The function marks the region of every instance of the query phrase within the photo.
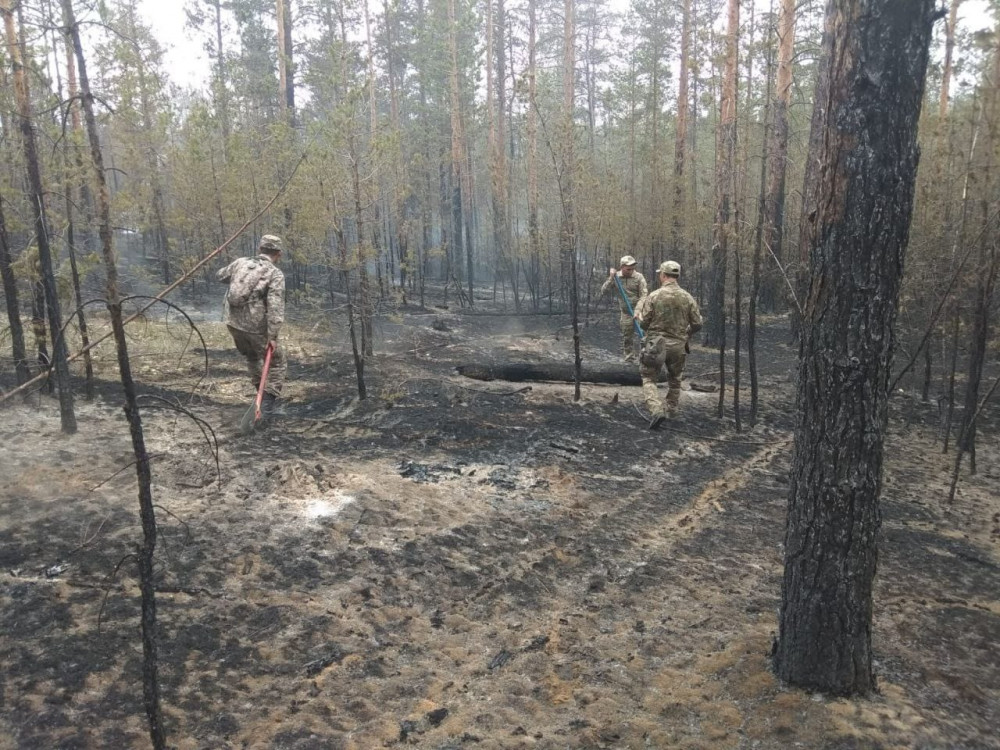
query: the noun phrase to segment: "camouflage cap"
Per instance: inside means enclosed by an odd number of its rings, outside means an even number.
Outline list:
[[[680,276],[680,265],[674,261],[664,261],[658,268],[658,272],[672,276]]]
[[[280,237],[273,235],[262,235],[259,245],[259,250],[282,251],[283,249],[282,241]]]
[[[620,266],[633,266],[637,265],[637,261],[633,256],[629,255],[624,255],[620,260]]]

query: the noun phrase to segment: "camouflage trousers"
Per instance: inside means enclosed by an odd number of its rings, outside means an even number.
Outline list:
[[[635,353],[635,344],[636,336],[635,325],[632,317],[625,312],[622,312],[620,318],[620,326],[623,358],[627,362],[634,362],[636,358]]]
[[[238,351],[246,358],[249,372],[255,389],[259,387],[268,340],[266,334],[256,334],[242,331],[231,326],[227,326]],[[276,396],[280,396],[287,370],[287,364],[282,346],[276,342],[265,387],[265,391]]]
[[[667,413],[677,411],[681,389],[681,377],[686,361],[685,342],[653,334],[647,336],[644,341],[640,362],[640,372],[644,397],[648,408],[653,417],[663,416]],[[659,372],[665,364],[668,375],[668,389],[664,403],[660,398],[657,386]]]

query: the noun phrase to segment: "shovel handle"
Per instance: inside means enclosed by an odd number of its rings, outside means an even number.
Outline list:
[[[633,325],[641,342],[645,336],[644,332],[634,317],[635,313],[629,300],[622,284],[617,274],[614,277],[619,292],[632,319]]]
[[[255,401],[255,406],[254,417],[256,421],[261,419],[261,407],[267,379],[271,363],[274,346],[274,342],[268,342],[265,352],[265,357],[262,374]]]

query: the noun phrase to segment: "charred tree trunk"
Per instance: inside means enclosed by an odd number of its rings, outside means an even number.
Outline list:
[[[737,131],[736,108],[739,16],[739,0],[729,0],[725,69],[723,79],[721,107],[718,131],[716,202],[713,245],[711,255],[711,278],[709,292],[708,318],[704,341],[707,346],[719,347],[720,387],[719,416],[722,417],[725,391],[725,363],[726,329],[725,318],[726,284],[730,236],[732,231],[731,217],[733,194],[733,178]]]
[[[143,540],[136,553],[139,572],[141,599],[141,622],[143,649],[143,696],[152,744],[158,750],[167,747],[160,706],[158,675],[158,645],[154,575],[154,556],[157,539],[157,530],[152,496],[150,460],[145,444],[135,385],[131,372],[120,299],[118,294],[116,262],[112,241],[109,194],[93,109],[93,96],[90,89],[85,60],[71,0],[62,0],[64,21],[71,38],[78,65],[81,95],[96,180],[100,238],[107,277],[107,302],[116,344],[118,362],[125,398],[125,413],[129,423],[136,468]]]
[[[280,106],[286,122],[290,125],[294,125],[295,113],[295,96],[293,58],[291,4],[291,0],[276,0],[278,59],[280,94]]]
[[[575,374],[574,401],[579,401],[581,396],[580,380],[582,363],[580,349],[576,239],[574,192],[575,167],[574,131],[575,80],[575,61],[574,0],[564,0],[564,39],[563,62],[563,170],[562,181],[563,201],[561,247],[564,261],[568,261],[570,306],[573,331]]]
[[[989,335],[991,309],[1000,258],[996,244],[992,244],[992,262],[980,264],[972,318],[972,328],[970,336],[970,350],[962,421],[957,444],[960,462],[962,454],[968,453],[970,462],[970,472],[975,475],[977,471],[976,455],[976,426],[975,415],[977,410]],[[983,243],[989,242],[990,238],[984,238]]]
[[[530,275],[532,279],[533,305],[535,312],[539,310],[541,295],[541,262],[538,201],[538,148],[536,99],[537,87],[537,39],[536,0],[528,0],[529,30],[528,109],[527,113],[528,163],[528,224],[530,263]]]
[[[559,364],[555,363],[533,364],[508,362],[492,364],[463,364],[456,368],[459,374],[468,378],[483,381],[501,380],[515,382],[551,381],[568,383],[577,381],[577,364]],[[580,382],[600,384],[628,386],[642,386],[641,378],[637,369],[633,367],[618,366],[588,367],[579,369]],[[659,382],[666,382],[668,377],[664,368],[659,374]],[[712,385],[698,387],[704,390],[715,390]]]
[[[982,219],[982,230],[977,241],[979,246],[979,262],[976,271],[975,303],[972,312],[972,325],[963,416],[957,447],[956,473],[964,453],[969,453],[971,474],[977,472],[976,451],[976,413],[990,333],[990,322],[1000,254],[995,236],[989,231],[991,222],[991,204],[988,195],[994,193],[995,183],[992,177],[994,171],[997,139],[995,130],[1000,114],[1000,92],[997,88],[1000,83],[1000,36],[995,36],[996,45],[993,51],[992,63],[983,80],[983,111],[986,127],[983,159],[977,177],[982,193],[980,200]],[[972,146],[970,161],[977,150]],[[1000,34],[1000,24],[994,34]]]
[[[12,353],[15,369],[17,384],[22,386],[30,377],[30,371],[27,360],[25,342],[18,301],[16,280],[11,266],[12,261],[3,208],[2,197],[0,197],[0,269],[12,342]]]
[[[790,488],[782,601],[774,662],[778,677],[796,686],[839,695],[868,694],[875,688],[871,649],[872,595],[880,520],[879,497],[895,321],[911,214],[918,153],[916,135],[934,16],[934,0],[830,0],[823,57],[829,93],[828,106],[817,103],[818,123],[823,138],[810,159],[823,167],[815,172],[816,213],[806,237],[810,248],[810,283],[801,332],[798,398],[799,411]]]
[[[947,397],[948,405],[943,428],[944,435],[942,452],[946,454],[948,451],[955,404],[955,386],[958,358],[960,326],[961,322],[961,306],[956,302],[953,310],[952,333],[952,345],[950,361]]]
[[[67,228],[66,235],[68,256],[70,260],[74,295],[77,306],[76,312],[83,350],[85,370],[85,398],[90,399],[94,398],[93,363],[89,348],[90,340],[81,289],[80,277],[77,264],[73,204],[72,197],[75,191],[72,182],[72,176],[66,179],[66,210]],[[79,107],[77,102],[78,90],[72,41],[67,37],[66,44],[67,81],[70,100],[69,108],[73,135],[72,143],[66,146],[65,161],[67,168],[70,162],[70,150],[81,175],[85,173],[83,167],[83,162],[77,137],[82,129]],[[86,239],[91,239],[92,223],[92,203],[86,178],[81,180],[79,194],[87,212],[90,226],[84,229]],[[85,247],[92,247],[92,243],[85,239]]]
[[[118,276],[111,234],[111,208],[94,111],[94,97],[91,93],[79,30],[73,12],[73,0],[62,0],[64,20],[72,41],[80,74],[80,89],[97,186],[97,200],[101,245],[107,277],[107,302],[118,355],[118,367],[125,396],[125,415],[128,419],[139,487],[139,513],[142,523],[143,540],[136,554],[139,570],[139,585],[142,601],[143,693],[150,738],[157,750],[167,747],[160,706],[160,691],[157,668],[156,596],[153,577],[154,555],[156,548],[156,517],[153,509],[152,478],[132,372],[118,291]]]
[[[451,199],[452,241],[456,263],[461,264],[464,250],[463,233],[464,229],[463,214],[463,142],[464,138],[462,129],[458,58],[458,32],[455,7],[455,0],[449,0],[448,8],[450,65],[449,83],[450,103],[452,185]],[[470,304],[473,296],[473,264],[471,246],[467,252],[467,279]]]
[[[51,364],[51,359],[48,350],[48,329],[45,317],[45,291],[42,282],[36,278],[31,285],[32,296],[31,301],[31,323],[37,362],[40,372],[48,373]],[[54,392],[54,384],[52,378],[46,380],[47,389],[50,394]]]
[[[672,253],[683,268],[687,261],[682,239],[684,230],[682,219],[685,203],[684,190],[686,159],[687,153],[689,98],[691,19],[691,0],[683,0],[682,11],[682,25],[679,68],[679,78],[676,131],[674,149],[674,191],[672,229]]]
[[[785,195],[789,133],[788,110],[791,99],[795,20],[795,0],[782,0],[778,31],[778,61],[775,92],[772,104],[772,126],[766,158],[766,169],[768,176],[768,185],[764,205],[765,227],[763,240],[769,259],[766,265],[768,270],[763,279],[761,294],[761,307],[772,312],[778,308],[779,291],[783,286],[783,250]]]
[[[761,279],[763,230],[766,217],[765,207],[768,170],[767,158],[770,133],[769,126],[773,77],[773,47],[769,41],[766,59],[766,99],[762,142],[763,148],[758,199],[758,212],[751,272],[751,285],[748,307],[747,340],[748,364],[750,383],[750,404],[748,418],[751,427],[757,423],[759,399],[759,383],[756,353],[757,311],[761,295]],[[769,16],[773,16],[773,0]],[[767,35],[770,40],[772,28]]]
[[[15,97],[17,101],[18,119],[28,176],[28,181],[37,243],[39,251],[39,265],[50,329],[52,333],[53,360],[59,397],[61,425],[62,431],[67,434],[76,433],[77,427],[68,362],[68,353],[65,338],[62,334],[62,319],[49,242],[48,224],[44,200],[45,195],[35,141],[29,87],[14,23],[12,0],[0,0],[0,12],[3,16],[9,54],[13,71]]]

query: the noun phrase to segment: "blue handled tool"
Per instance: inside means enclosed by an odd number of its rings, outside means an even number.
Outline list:
[[[632,319],[633,324],[641,342],[644,338],[644,333],[634,316],[634,312],[623,287],[619,275],[615,273],[614,278],[620,294]]]

